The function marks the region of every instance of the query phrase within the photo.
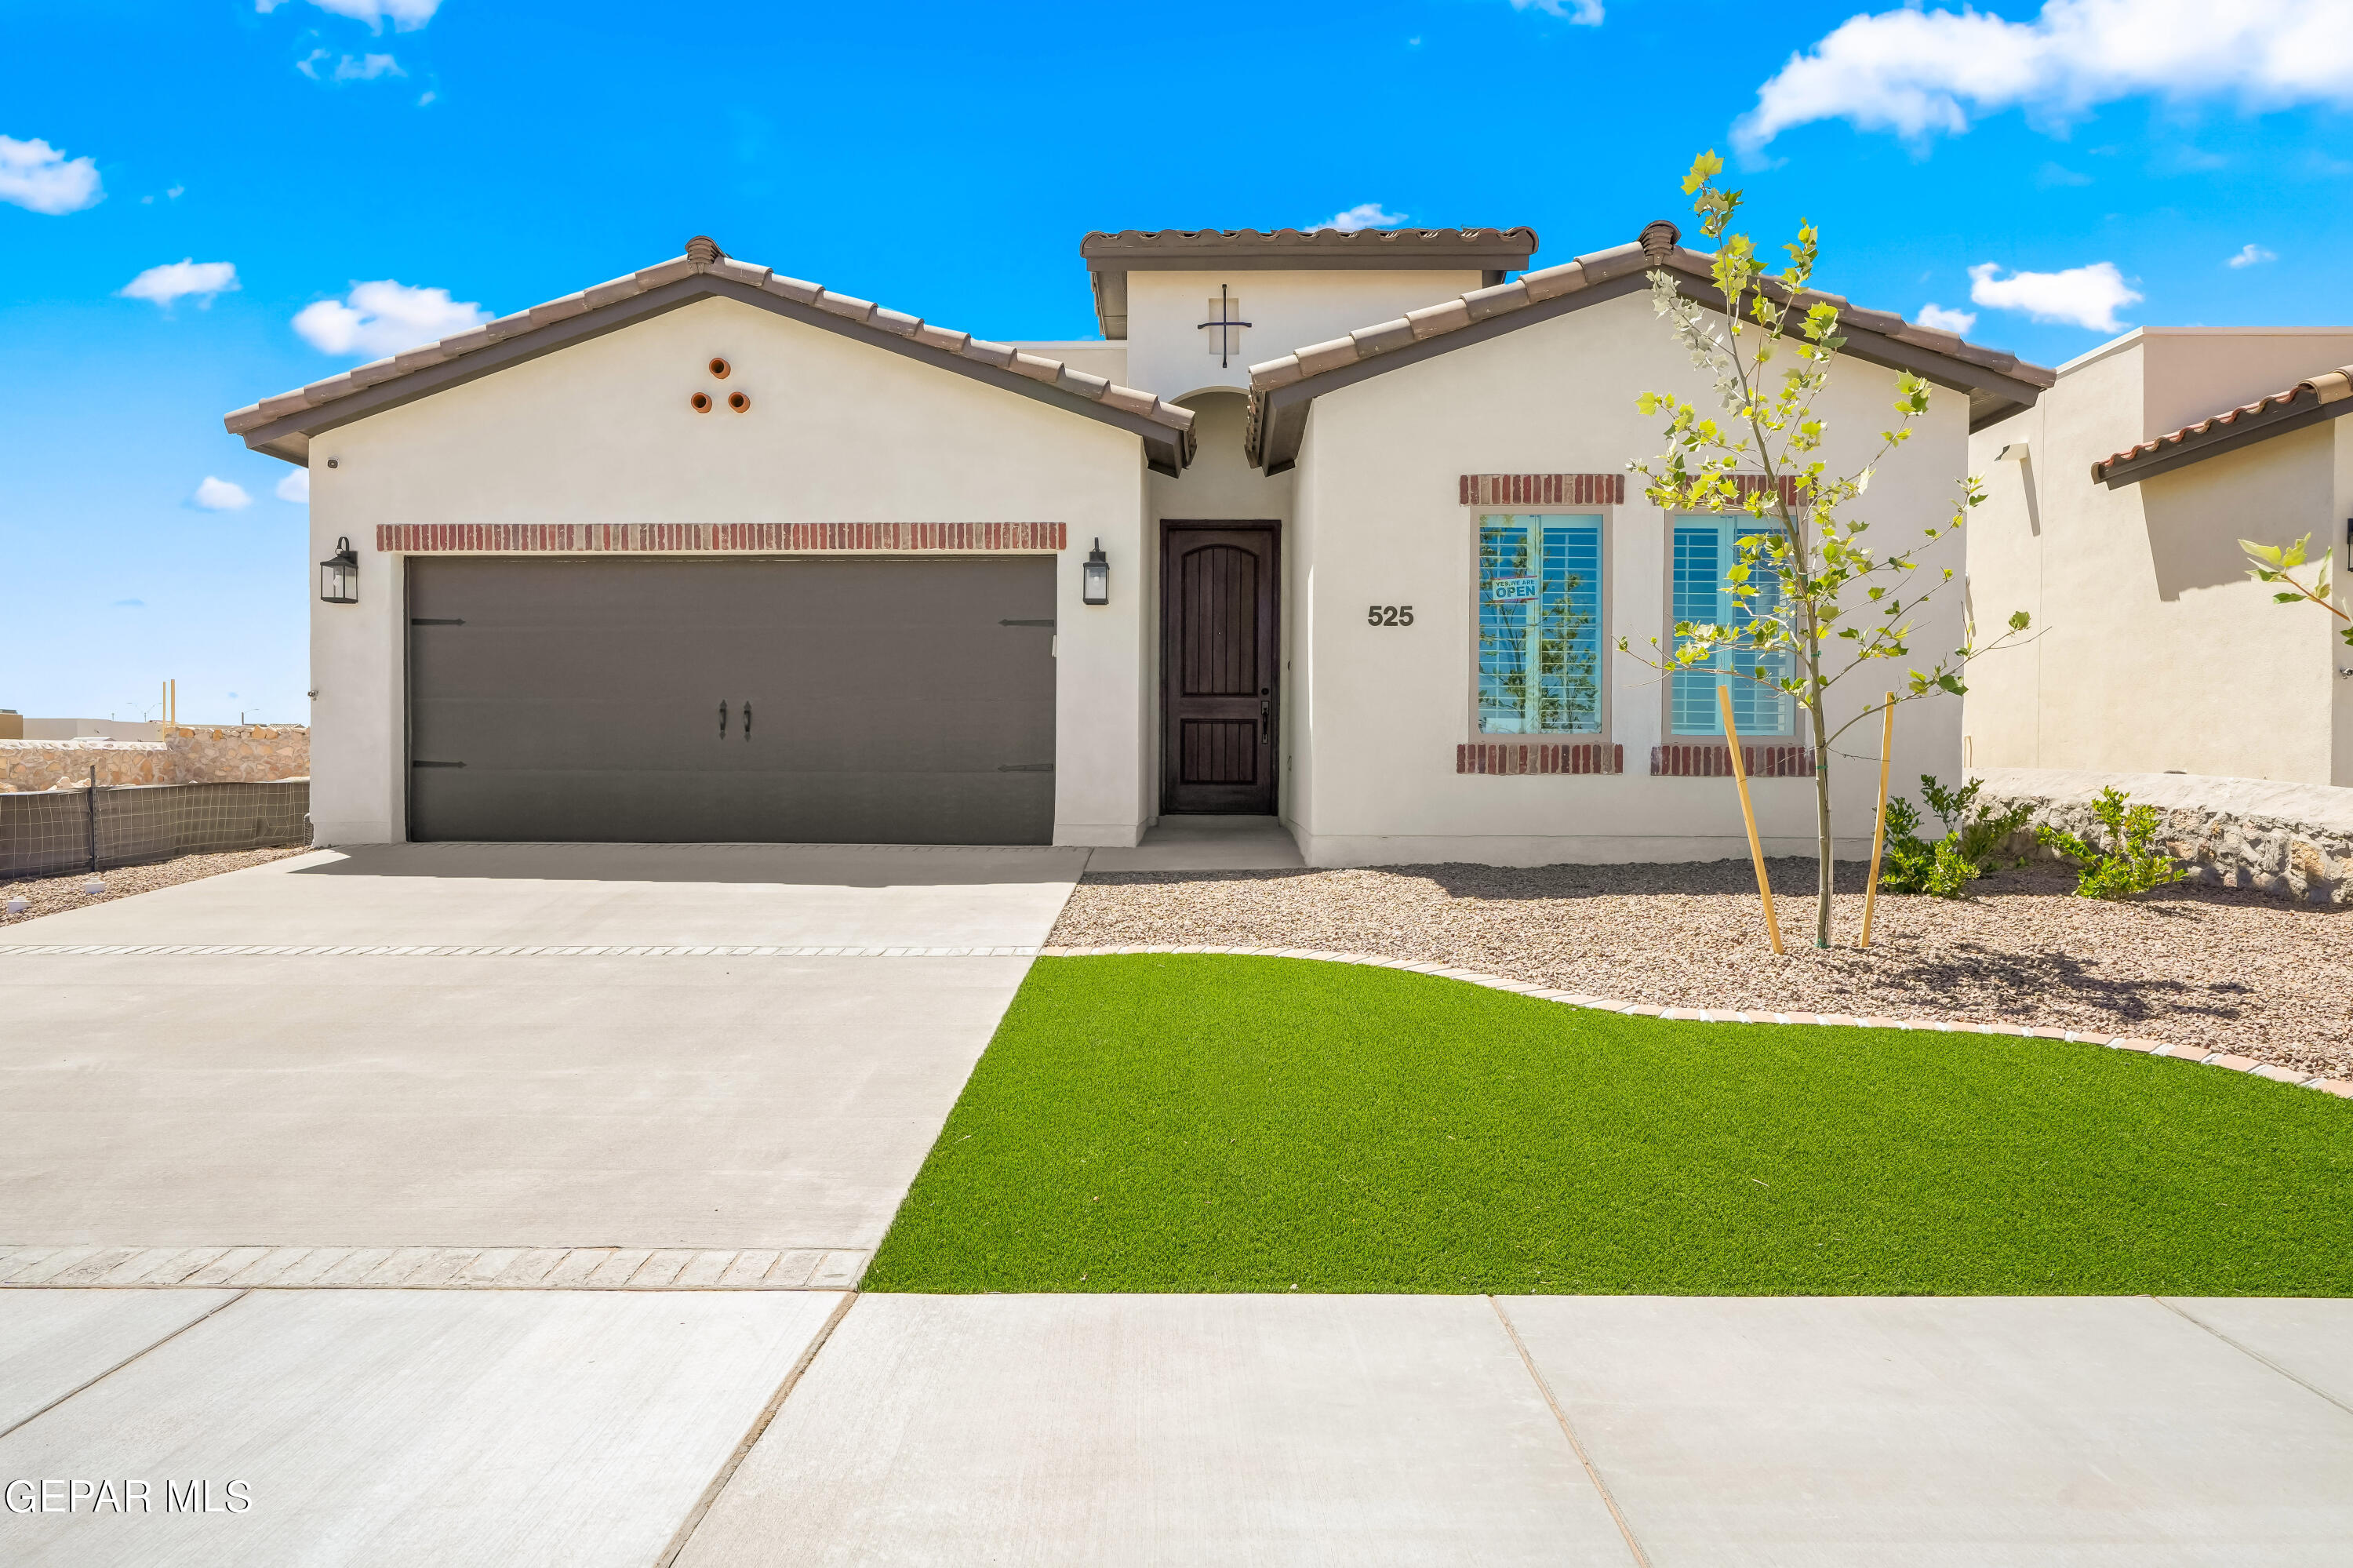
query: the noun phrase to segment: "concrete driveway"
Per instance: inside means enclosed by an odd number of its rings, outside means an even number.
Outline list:
[[[207,1284],[412,1282],[419,1274],[485,1284],[614,1283],[693,1267],[715,1279],[770,1254],[797,1283],[854,1283],[1084,863],[1085,851],[835,847],[446,844],[323,852],[10,927],[0,964],[0,1240],[18,1278],[155,1284],[175,1270]]]

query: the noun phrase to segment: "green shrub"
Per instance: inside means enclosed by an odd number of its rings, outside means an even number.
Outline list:
[[[1933,775],[1922,775],[1923,794],[1947,831],[1941,839],[1930,842],[1919,837],[1920,812],[1907,799],[1891,798],[1887,803],[1887,829],[1880,886],[1888,892],[1956,898],[1967,895],[1968,884],[1990,870],[1998,851],[2012,834],[2023,827],[2032,807],[2021,804],[2003,812],[1976,803],[1983,780],[1974,780],[1957,789],[1946,789]]]
[[[2037,842],[2078,865],[2078,895],[2112,900],[2126,898],[2184,878],[2187,873],[2153,842],[2159,823],[2154,806],[2126,807],[2128,796],[2111,786],[2103,789],[2092,810],[2105,831],[2109,849],[2103,853],[2076,835],[2048,825],[2036,828]]]
[[[1957,790],[1944,789],[1933,775],[1922,775],[1923,795],[1943,821],[1948,837],[1956,839],[1957,853],[1982,872],[1990,868],[2004,842],[2025,827],[2033,810],[2031,803],[2021,803],[1999,813],[1991,805],[1977,806],[1977,799],[1983,787],[1983,779],[1971,780]],[[2024,865],[2026,857],[2019,856],[2012,863]]]

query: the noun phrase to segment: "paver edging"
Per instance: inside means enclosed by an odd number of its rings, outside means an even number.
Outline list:
[[[1482,972],[1355,953],[1326,952],[1290,948],[1130,946],[1111,947],[1044,947],[1036,951],[1040,959],[1212,953],[1229,956],[1271,957],[1399,969],[1524,995],[1535,1000],[1624,1015],[1708,1023],[1760,1022],[1836,1027],[1893,1028],[1994,1034],[2094,1044],[2178,1060],[2188,1060],[2353,1099],[2353,1081],[2305,1075],[2226,1052],[2143,1038],[2029,1025],[1964,1021],[1777,1012],[1756,1010],[1664,1008],[1532,987],[1529,983]]]

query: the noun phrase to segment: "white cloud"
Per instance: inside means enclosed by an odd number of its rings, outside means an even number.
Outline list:
[[[1511,0],[1514,9],[1538,9],[1548,15],[1582,26],[1600,26],[1606,16],[1602,0]]]
[[[178,263],[163,264],[145,270],[117,292],[121,297],[149,300],[166,310],[180,299],[195,297],[200,308],[207,308],[214,298],[222,292],[237,291],[240,287],[234,264],[227,261],[195,263],[191,257]]]
[[[2278,260],[2275,252],[2252,242],[2244,246],[2241,251],[2229,258],[2226,264],[2232,269],[2241,269]]]
[[[1978,319],[1978,313],[1957,309],[1944,307],[1932,302],[1924,305],[1915,319],[1920,325],[1965,336],[1973,329]]]
[[[2032,22],[2016,22],[1966,7],[1959,12],[1910,8],[1852,16],[1761,86],[1757,107],[1735,126],[1734,142],[1751,152],[1793,126],[1841,118],[1865,131],[1894,131],[1911,139],[1967,131],[1970,119],[2021,107],[2044,120],[2062,121],[2104,102],[2150,92],[2176,99],[2232,95],[2249,108],[2320,101],[2353,104],[2353,32],[2343,0],[2263,0],[2263,4],[2223,5],[2209,0],[2049,0]]]
[[[321,48],[295,64],[297,69],[313,79],[336,82],[375,79],[383,76],[406,77],[406,72],[400,68],[396,58],[389,54],[369,54],[357,58],[345,54],[332,67],[322,67],[322,63],[330,58],[330,51]]]
[[[295,330],[315,347],[328,354],[380,357],[461,332],[490,319],[491,314],[475,303],[454,302],[447,289],[407,286],[391,280],[354,283],[345,301],[320,301],[306,307],[292,319]]]
[[[218,512],[241,509],[250,504],[251,497],[240,485],[208,475],[201,482],[192,498],[193,503],[201,509]]]
[[[2104,333],[2119,333],[2126,325],[2116,317],[2116,310],[2142,301],[2143,295],[2130,288],[2114,264],[2104,261],[2054,272],[2020,271],[2004,280],[1994,275],[2002,270],[1992,262],[1969,267],[1972,302],[1990,308],[2026,312],[2034,321],[2072,324]]]
[[[20,141],[0,134],[0,199],[43,215],[61,215],[81,210],[103,199],[101,180],[91,156],[69,159],[41,139]]]
[[[1385,212],[1378,202],[1368,202],[1348,208],[1313,227],[1311,231],[1335,230],[1345,232],[1394,228],[1406,222],[1408,215]]]
[[[295,469],[280,479],[273,491],[279,500],[291,503],[307,505],[310,500],[310,475],[307,469]]]
[[[372,30],[380,33],[388,19],[396,30],[406,31],[424,27],[437,12],[441,0],[308,0],[323,12],[368,23]],[[287,0],[256,0],[256,11],[264,14],[271,13]]]

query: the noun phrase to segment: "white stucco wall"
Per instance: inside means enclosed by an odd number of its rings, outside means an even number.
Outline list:
[[[1128,273],[1128,384],[1174,398],[1214,386],[1247,389],[1249,364],[1279,358],[1301,347],[1333,339],[1481,288],[1483,275],[1477,270],[1290,270],[1138,271]],[[1253,324],[1236,334],[1240,347],[1224,367],[1209,345],[1215,334],[1201,329],[1206,305],[1219,296],[1221,283],[1240,303],[1235,313]]]
[[[1747,853],[1733,781],[1651,777],[1650,752],[1664,726],[1665,685],[1633,657],[1608,653],[1607,738],[1625,746],[1623,775],[1494,777],[1457,774],[1455,747],[1473,740],[1474,534],[1479,511],[1457,503],[1463,472],[1609,472],[1659,452],[1659,421],[1641,417],[1633,398],[1645,388],[1704,397],[1708,389],[1640,296],[1601,303],[1330,392],[1314,402],[1300,456],[1290,538],[1294,648],[1292,821],[1312,863],[1342,864],[1462,860],[1494,863],[1711,859]],[[1967,397],[1939,391],[1915,438],[1876,474],[1862,516],[1883,549],[1916,541],[1921,524],[1943,523],[1965,461]],[[1666,519],[1629,485],[1630,503],[1609,516],[1604,640],[1663,638],[1667,622]],[[1894,373],[1852,360],[1841,365],[1821,406],[1833,425],[1832,465],[1859,465],[1893,398]],[[1894,771],[1899,785],[1926,771],[1955,781],[1960,773],[1959,702],[1937,696],[1899,709]],[[1810,779],[1757,779],[1752,785],[1768,853],[1811,855],[1815,842]],[[1877,776],[1873,763],[1833,758],[1834,818],[1841,856],[1867,854]],[[1889,662],[1841,683],[1831,705],[1834,726],[1902,684],[1903,664]],[[1963,620],[1957,585],[1918,620],[1917,650],[1954,646]],[[1368,604],[1414,604],[1412,629],[1367,626]],[[1876,719],[1849,731],[1838,749],[1875,757]],[[1961,562],[1956,542],[1932,547],[1922,572]]]
[[[2090,477],[2094,461],[2353,359],[2353,332],[2316,329],[2143,329],[2073,361],[2036,406],[1971,438],[1971,468],[1988,477],[1989,496],[1970,524],[1969,575],[1973,603],[1988,620],[2013,607],[2031,612],[2039,632],[2031,647],[1985,660],[1965,704],[1965,732],[1973,766],[2212,775],[2323,784],[2353,784],[2353,685],[2334,673],[2352,662],[2322,611],[2272,604],[2268,588],[2247,580],[2238,538],[2281,544],[2311,533],[2314,551],[2338,544],[2353,509],[2353,432],[2337,419],[2114,490]],[[2025,463],[1994,461],[2001,447],[2022,441],[2031,452]]]
[[[1081,606],[1078,567],[1094,536],[1133,584],[1145,552],[1142,443],[1136,435],[1027,397],[730,300],[707,300],[319,436],[311,448],[312,559],[323,558],[347,535],[361,557],[358,605],[312,604],[313,828],[322,843],[394,841],[405,835],[405,610],[400,562],[374,549],[377,524],[958,522],[1065,522],[1071,546],[1060,559],[1056,842],[1131,845],[1147,812],[1145,596],[1115,591],[1109,607]],[[750,394],[750,412],[695,414],[686,401],[696,389]],[[734,366],[727,382],[712,383],[703,366],[715,355]]]

